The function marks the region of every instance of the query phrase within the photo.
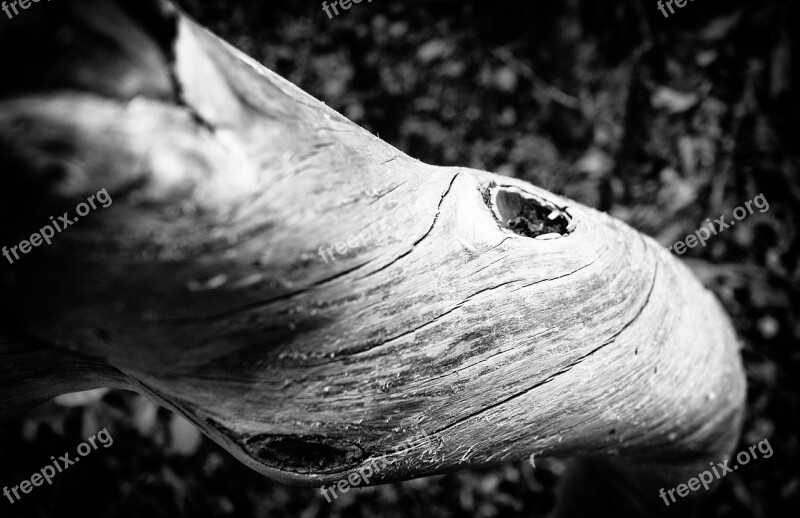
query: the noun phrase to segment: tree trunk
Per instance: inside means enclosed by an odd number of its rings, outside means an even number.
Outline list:
[[[370,483],[380,483],[537,456],[589,456],[573,473],[576,480],[591,480],[604,498],[654,515],[671,512],[656,494],[659,487],[673,487],[730,452],[737,438],[746,387],[736,340],[726,313],[683,264],[649,238],[606,215],[517,180],[470,169],[433,167],[408,157],[208,33],[166,3],[150,1],[73,0],[29,11],[0,35],[1,48],[19,48],[0,80],[0,244],[12,248],[64,213],[77,221],[77,205],[105,189],[113,203],[95,210],[17,260],[0,258],[4,339],[0,341],[0,414],[7,415],[62,392],[106,385],[135,389],[186,417],[247,465],[276,480],[317,485],[337,480],[412,438],[412,447],[394,453]]]

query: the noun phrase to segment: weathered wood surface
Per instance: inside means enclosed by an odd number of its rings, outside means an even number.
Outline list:
[[[85,0],[49,5],[0,38],[0,44],[28,45],[25,60],[20,58],[0,82],[1,245],[11,246],[98,190],[108,189],[114,205],[95,211],[12,265],[2,264],[2,310],[7,342],[0,342],[0,413],[6,414],[66,390],[108,385],[134,388],[186,416],[247,465],[278,480],[314,484],[335,480],[423,430],[435,440],[398,455],[372,482],[396,480],[528,457],[549,455],[610,454],[681,467],[727,451],[736,437],[746,387],[733,331],[721,307],[684,266],[653,241],[615,219],[520,181],[470,169],[432,167],[404,155],[162,4]],[[525,213],[535,224],[543,214],[544,230],[516,217]]]

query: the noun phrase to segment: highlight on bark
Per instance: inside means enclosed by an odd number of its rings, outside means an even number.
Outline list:
[[[397,453],[370,483],[401,480],[536,456],[577,457],[564,488],[564,514],[581,513],[580,505],[652,515],[681,513],[678,505],[666,509],[656,492],[730,452],[738,436],[746,386],[735,335],[721,306],[682,263],[649,238],[606,215],[526,183],[483,171],[428,166],[393,148],[198,26],[167,1],[75,0],[36,10],[0,34],[0,46],[20,48],[0,80],[0,244],[17,243],[92,193],[106,188],[115,203],[59,234],[49,246],[35,248],[18,264],[0,266],[0,415],[8,416],[61,393],[102,386],[134,389],[187,418],[244,463],[269,477],[298,484],[327,484],[379,458],[423,429],[432,440]],[[321,261],[318,249],[355,238],[334,261]]]

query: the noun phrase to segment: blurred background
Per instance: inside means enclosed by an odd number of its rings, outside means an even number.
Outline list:
[[[797,517],[800,474],[798,453],[800,353],[800,273],[798,269],[800,206],[800,7],[795,1],[694,1],[665,18],[654,0],[554,0],[541,2],[420,0],[366,0],[329,19],[319,1],[183,0],[179,4],[203,24],[294,83],[411,156],[432,164],[468,166],[520,178],[613,215],[667,246],[762,193],[771,206],[681,257],[722,302],[740,334],[749,385],[747,416],[739,450],[767,438],[775,453],[727,476],[700,515],[718,517]],[[102,390],[56,400],[0,426],[0,485],[15,485],[105,427],[115,441],[15,503],[0,502],[0,516],[167,517],[538,517],[552,512],[563,461],[537,459],[535,470],[527,461],[349,492],[330,504],[314,489],[287,487],[256,474],[198,433],[193,426],[134,393]]]

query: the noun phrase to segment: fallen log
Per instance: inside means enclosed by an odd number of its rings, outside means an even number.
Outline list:
[[[0,83],[0,242],[10,253],[1,260],[0,416],[6,417],[61,393],[104,385],[135,390],[186,417],[245,464],[270,477],[292,483],[316,485],[331,483],[380,459],[388,459],[369,483],[401,480],[534,456],[585,456],[565,491],[566,508],[582,503],[571,496],[589,480],[598,499],[652,516],[680,512],[661,503],[656,490],[680,483],[731,451],[737,439],[746,387],[734,332],[720,305],[683,264],[650,239],[609,216],[520,181],[472,169],[433,167],[408,157],[202,29],[169,3],[154,1],[75,0],[33,10],[0,35],[2,48],[17,48]],[[44,243],[51,222],[59,227]],[[410,447],[392,451],[411,437]],[[591,510],[601,503],[585,499]]]

